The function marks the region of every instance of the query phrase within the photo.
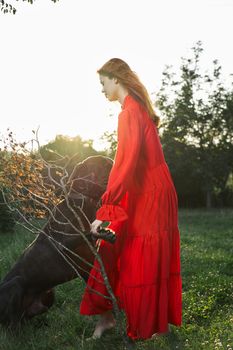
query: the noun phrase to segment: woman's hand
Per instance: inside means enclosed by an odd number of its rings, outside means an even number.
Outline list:
[[[91,232],[96,235],[98,235],[98,231],[97,230],[101,225],[103,222],[104,221],[98,220],[97,219],[93,221],[91,225]]]

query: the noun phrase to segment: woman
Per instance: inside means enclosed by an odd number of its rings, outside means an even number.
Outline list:
[[[117,238],[114,245],[101,240],[100,252],[109,280],[120,306],[125,312],[127,320],[127,334],[132,339],[148,339],[155,333],[159,334],[168,332],[168,324],[181,325],[181,287],[180,264],[180,246],[177,216],[177,199],[174,187],[162,150],[157,131],[159,120],[154,111],[147,91],[131,68],[122,59],[114,58],[105,63],[98,71],[105,96],[111,101],[119,101],[122,107],[118,120],[118,144],[114,164],[110,174],[106,191],[102,197],[102,206],[97,212],[96,219],[92,224],[92,233],[98,235],[97,231],[104,221],[110,222],[110,228],[116,232]],[[99,293],[108,296],[101,274],[97,270],[99,264],[95,261],[95,268],[93,268],[81,303],[80,312],[86,315],[101,314],[92,337],[99,338],[105,330],[115,326],[115,322],[112,312],[112,304],[107,298],[101,297]],[[93,289],[99,292],[94,294]]]

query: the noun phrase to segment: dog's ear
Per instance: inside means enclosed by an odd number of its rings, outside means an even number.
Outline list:
[[[0,322],[4,325],[13,325],[17,324],[20,320],[23,312],[22,307],[23,289],[24,291],[23,284],[23,280],[21,276],[16,276],[10,280],[2,283],[0,286]]]

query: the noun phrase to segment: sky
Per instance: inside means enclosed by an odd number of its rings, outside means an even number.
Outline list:
[[[32,5],[25,2],[7,0],[18,9],[16,15],[0,13],[0,134],[5,135],[8,127],[14,132],[16,139],[26,141],[32,137],[32,130],[39,128],[39,140],[42,145],[52,140],[58,135],[66,135],[72,137],[79,135],[84,139],[93,139],[95,148],[100,150],[104,146],[99,140],[104,131],[113,131],[117,124],[117,116],[120,110],[119,104],[107,101],[102,92],[97,71],[109,58],[118,57],[126,61],[138,75],[151,95],[159,90],[163,71],[166,65],[172,65],[177,72],[182,57],[190,56],[190,50],[198,40],[202,41],[204,50],[201,63],[203,69],[210,69],[213,59],[218,59],[223,68],[223,73],[227,80],[233,69],[232,37],[233,33],[233,0],[96,0],[61,0],[55,4],[49,0],[38,0]]]

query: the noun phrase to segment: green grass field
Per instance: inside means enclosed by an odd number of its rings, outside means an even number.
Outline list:
[[[171,334],[152,340],[137,342],[136,348],[141,350],[184,349],[197,350],[195,349],[211,350],[220,349],[233,350],[233,210],[180,210],[179,218],[181,235],[183,287],[183,324],[181,328],[171,327]],[[120,334],[116,331],[109,331],[100,341],[86,341],[93,331],[96,318],[83,317],[79,315],[79,305],[85,284],[77,279],[56,288],[56,302],[47,314],[39,316],[28,323],[16,334],[0,328],[0,350],[76,350],[80,349],[91,350],[119,350],[124,349]],[[35,237],[19,228],[15,234],[0,234],[0,274],[2,278],[27,245]],[[124,316],[121,320],[124,324]]]

